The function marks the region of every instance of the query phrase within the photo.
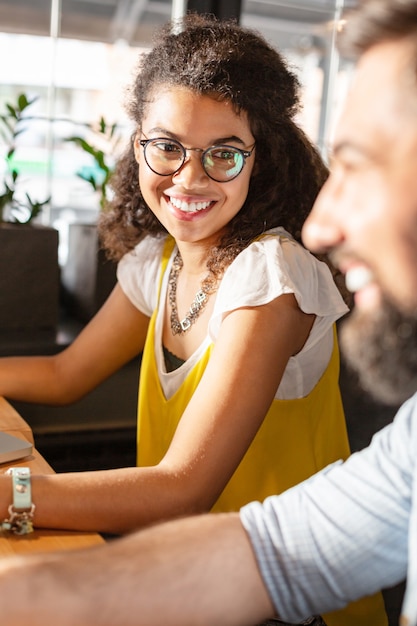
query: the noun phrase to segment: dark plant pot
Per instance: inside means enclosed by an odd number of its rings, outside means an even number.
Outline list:
[[[86,322],[92,318],[106,300],[116,283],[116,264],[106,258],[105,253],[100,247],[96,223],[75,223],[69,225],[68,250],[67,262],[62,270],[62,283],[64,294],[64,303],[70,314],[80,320]]]
[[[58,245],[59,235],[57,230],[51,227],[39,225],[26,225],[5,223],[0,225],[0,292],[1,296],[0,317],[0,333],[14,333],[17,337],[23,334],[30,335],[37,331],[55,336],[57,328],[59,312],[59,292],[60,286],[58,256]]]

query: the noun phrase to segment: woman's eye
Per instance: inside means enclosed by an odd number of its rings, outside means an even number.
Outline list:
[[[156,147],[163,152],[166,153],[176,154],[180,154],[181,150],[180,150],[179,146],[174,143],[170,142],[159,142],[154,146]]]
[[[214,159],[225,160],[230,161],[228,160],[233,160],[235,157],[236,152],[229,150],[225,150],[221,149],[223,150],[216,150],[212,152],[212,155]]]

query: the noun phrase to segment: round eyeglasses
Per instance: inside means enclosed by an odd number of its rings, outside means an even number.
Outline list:
[[[215,145],[206,149],[198,148],[186,148],[178,141],[166,138],[155,138],[153,139],[143,139],[138,142],[143,147],[145,160],[150,169],[155,173],[161,176],[173,175],[181,169],[186,159],[188,151],[200,152],[202,166],[206,174],[213,180],[217,182],[227,182],[236,178],[241,172],[248,157],[252,154],[255,144],[246,151],[226,144]]]

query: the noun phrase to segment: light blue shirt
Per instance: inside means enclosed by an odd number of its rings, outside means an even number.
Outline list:
[[[346,462],[333,464],[299,485],[278,496],[269,497],[264,503],[252,502],[241,509],[240,517],[253,545],[263,579],[279,616],[288,621],[297,622],[312,614],[324,613],[341,608],[352,601],[408,579],[403,605],[404,623],[417,626],[417,393],[401,407],[393,423],[375,435],[369,447],[352,455]]]

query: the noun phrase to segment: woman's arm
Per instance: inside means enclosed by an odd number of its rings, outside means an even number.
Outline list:
[[[65,404],[79,399],[140,352],[144,345],[149,319],[134,307],[117,284],[106,303],[70,346],[58,354],[50,356],[16,357],[5,357],[0,359],[0,395],[17,400],[50,404]]]
[[[314,317],[301,313],[292,295],[283,295],[267,305],[237,310],[225,318],[210,360],[202,379],[181,420],[166,456],[155,467],[135,468],[33,477],[33,500],[36,504],[35,525],[42,527],[68,528],[122,533],[159,520],[209,510],[217,499],[244,455],[262,422],[273,399],[289,357],[300,350],[309,333]],[[10,488],[0,483],[0,514],[4,516],[11,497]]]

